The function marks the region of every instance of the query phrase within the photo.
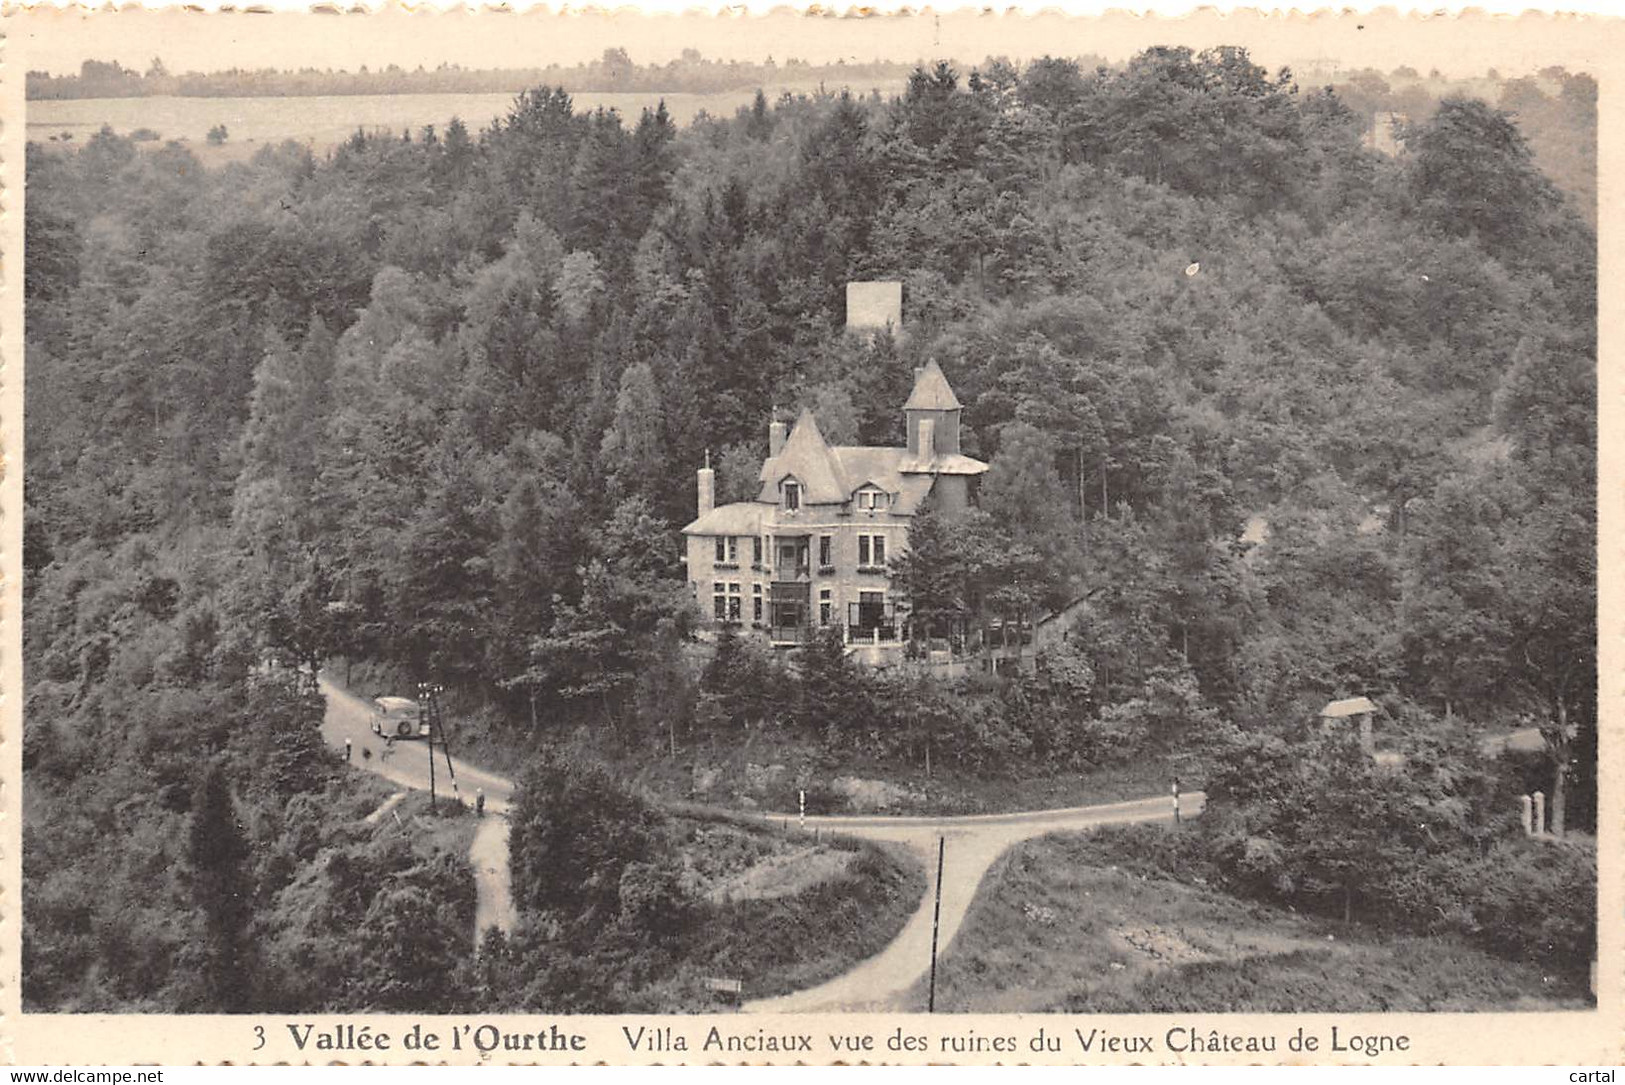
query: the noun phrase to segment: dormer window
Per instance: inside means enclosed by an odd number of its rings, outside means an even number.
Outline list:
[[[786,511],[797,511],[801,503],[801,488],[799,482],[792,479],[784,482],[782,487],[783,499],[783,504]]]
[[[866,487],[856,492],[856,499],[857,507],[861,510],[875,511],[884,510],[889,507],[890,499],[890,494],[875,487]]]

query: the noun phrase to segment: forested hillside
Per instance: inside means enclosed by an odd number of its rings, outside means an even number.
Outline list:
[[[1218,729],[1291,730],[1333,696],[1371,695],[1412,730],[1545,726],[1551,754],[1539,783],[1568,795],[1569,823],[1589,822],[1595,759],[1595,235],[1533,161],[1517,123],[1485,102],[1452,97],[1414,126],[1397,160],[1361,148],[1362,121],[1339,96],[1263,71],[1240,50],[1151,49],[1118,71],[1085,72],[1066,60],[916,72],[898,100],[791,97],[677,131],[662,112],[577,114],[562,90],[524,92],[501,125],[475,134],[455,122],[400,138],[358,137],[323,161],[290,144],[208,172],[178,144],[147,152],[107,132],[72,153],[29,148],[27,240],[27,953],[57,952],[48,1003],[71,999],[81,978],[139,969],[195,906],[163,867],[110,852],[130,832],[158,840],[192,808],[194,766],[221,752],[245,810],[327,785],[253,727],[268,657],[308,671],[340,656],[447,683],[462,709],[488,712],[517,749],[583,727],[623,754],[780,724],[820,738],[835,762],[856,748],[927,745],[987,771],[1038,760],[1081,764]],[[898,443],[913,367],[936,358],[965,404],[965,451],[989,461],[980,520],[935,542],[962,584],[947,595],[1031,614],[1083,599],[1069,647],[1008,688],[922,691],[868,678],[815,651],[782,686],[750,679],[785,664],[732,644],[702,677],[688,662],[694,624],[675,531],[694,514],[694,470],[710,451],[725,501],[752,488],[770,417],[810,405],[831,442]],[[903,280],[907,336],[870,342],[842,335],[844,284],[850,279]],[[108,919],[57,905],[94,868],[101,900],[167,900],[114,951],[61,948]],[[290,684],[267,709],[313,726],[315,707]]]

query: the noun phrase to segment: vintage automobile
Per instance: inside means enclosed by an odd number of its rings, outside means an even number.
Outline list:
[[[401,697],[380,695],[373,699],[371,714],[371,730],[376,734],[386,738],[409,739],[429,737],[430,727],[428,716],[417,701]]]

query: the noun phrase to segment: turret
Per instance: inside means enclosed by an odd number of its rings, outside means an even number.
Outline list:
[[[915,383],[911,394],[904,407],[910,455],[922,460],[939,455],[955,455],[960,453],[960,416],[962,408],[937,363],[933,360],[915,371]]]

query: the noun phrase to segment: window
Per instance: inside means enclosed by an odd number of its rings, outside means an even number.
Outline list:
[[[763,616],[763,593],[761,584],[757,584],[753,586],[753,621],[757,623],[761,623]]]
[[[801,495],[799,482],[791,480],[783,483],[783,490],[784,508],[788,511],[795,511],[799,509]]]
[[[727,617],[730,622],[740,622],[742,602],[740,585],[736,583],[728,584]]]
[[[757,566],[761,565],[763,557],[763,540],[759,535],[753,538],[753,564]]]
[[[727,561],[731,563],[737,563],[738,559],[738,537],[727,537]]]
[[[724,563],[727,561],[726,546],[726,538],[718,536],[715,540],[715,556],[714,560],[719,563]]]
[[[832,536],[824,535],[819,538],[819,563],[822,568],[829,568],[833,566],[832,553]]]
[[[716,582],[713,586],[714,618],[719,621],[726,619],[727,612],[725,586],[722,582]]]
[[[881,535],[858,535],[858,565],[865,568],[883,566],[886,560],[885,536]]]
[[[858,508],[865,510],[883,510],[889,507],[889,494],[876,489],[863,489],[856,494]]]
[[[819,596],[819,620],[821,626],[829,626],[832,614],[832,594],[831,589],[821,589]]]

